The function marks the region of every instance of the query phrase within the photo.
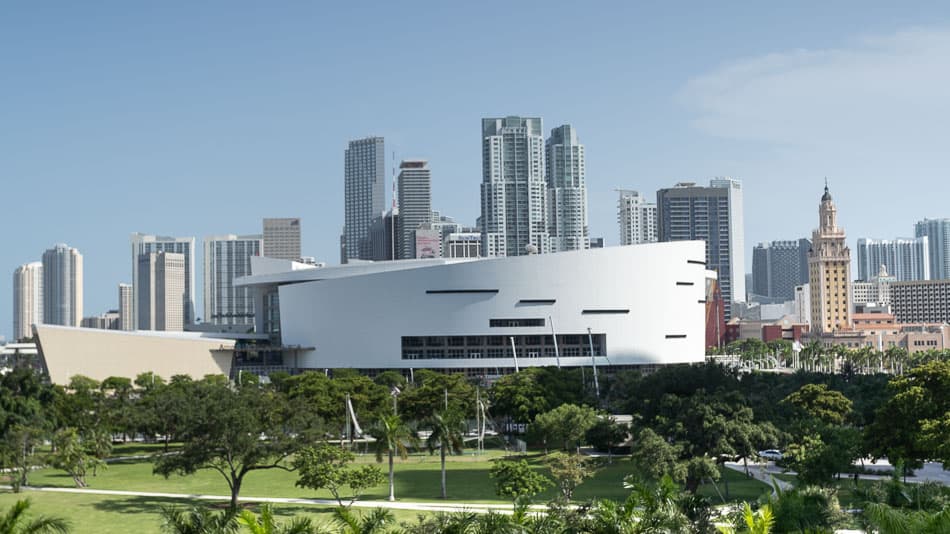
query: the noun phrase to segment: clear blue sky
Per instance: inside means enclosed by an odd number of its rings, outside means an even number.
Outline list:
[[[828,175],[850,242],[861,236],[910,236],[919,217],[949,217],[950,9],[946,3],[846,2],[733,3],[535,2],[133,2],[9,2],[0,7],[0,205],[0,274],[0,336],[12,333],[12,272],[19,264],[40,259],[43,250],[60,241],[79,248],[85,258],[85,315],[117,307],[117,283],[131,281],[130,232],[197,236],[259,232],[262,216],[301,216],[305,254],[334,264],[343,217],[342,194],[343,151],[348,139],[381,134],[397,157],[425,157],[433,170],[434,206],[469,224],[479,215],[480,117],[515,114],[542,116],[547,129],[571,122],[586,145],[591,233],[617,244],[614,188],[635,188],[650,195],[675,182],[729,174],[745,182],[746,255],[757,241],[805,237],[815,225],[823,178]]]

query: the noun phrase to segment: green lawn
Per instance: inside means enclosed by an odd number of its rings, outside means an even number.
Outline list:
[[[228,495],[229,491],[223,478],[216,472],[205,470],[190,476],[172,476],[167,479],[152,474],[152,463],[137,460],[110,463],[108,467],[87,480],[91,488],[100,489],[171,493]],[[449,500],[476,503],[505,503],[509,501],[494,495],[494,485],[488,474],[492,464],[491,459],[500,457],[502,452],[490,451],[481,457],[470,454],[449,457],[447,479]],[[438,501],[440,494],[440,463],[437,455],[417,454],[396,462],[396,497],[403,501]],[[263,470],[247,474],[242,489],[242,496],[255,497],[330,498],[330,493],[295,487],[296,474],[280,470]],[[629,493],[622,485],[623,478],[632,471],[627,459],[616,459],[612,465],[606,466],[575,490],[575,500],[582,501],[598,498],[624,500]],[[725,468],[723,475],[729,479],[729,500],[754,499],[768,490],[768,486]],[[43,469],[30,474],[30,484],[38,486],[73,487],[72,479],[61,470]],[[370,490],[364,500],[384,500],[388,495],[388,486],[384,484]],[[700,488],[700,493],[720,502],[716,489],[709,484]],[[533,454],[525,457],[536,469],[544,470],[541,454]],[[545,502],[555,496],[555,489],[551,488],[535,500]],[[373,455],[362,455],[356,460],[361,463],[376,463]],[[719,491],[725,496],[725,484],[720,480]]]
[[[71,522],[73,534],[125,534],[132,532],[147,534],[160,532],[160,511],[163,506],[180,506],[187,503],[178,500],[143,497],[122,497],[32,492],[28,491],[20,494],[5,492],[0,493],[0,510],[6,511],[17,499],[28,498],[33,502],[30,510],[31,518],[39,514],[62,516]],[[284,518],[295,516],[312,516],[318,522],[330,522],[331,507],[273,504],[277,516]],[[393,510],[397,522],[407,522],[416,520],[417,512]],[[357,513],[364,513],[368,510],[356,509]]]
[[[0,493],[0,510],[7,508],[16,500],[25,496],[32,500],[34,513],[53,514],[70,518],[76,533],[124,533],[134,531],[144,534],[159,531],[161,506],[188,504],[188,499],[178,499],[49,493],[27,491],[22,494]],[[89,488],[167,493],[229,495],[226,483],[217,472],[202,471],[190,476],[173,476],[167,479],[152,474],[152,464],[146,460],[114,462],[94,477],[88,477]],[[448,477],[449,501],[475,503],[509,503],[495,495],[493,482],[488,475],[493,459],[503,456],[502,451],[490,451],[480,457],[472,454],[450,457]],[[439,501],[440,459],[435,455],[417,454],[396,463],[396,495],[400,501]],[[254,471],[245,478],[242,497],[330,498],[330,494],[295,487],[296,474],[281,470]],[[622,479],[631,472],[629,459],[618,458],[576,489],[575,498],[579,501],[600,498],[623,500],[629,493],[622,486]],[[768,491],[768,486],[726,468],[722,475],[729,480],[729,500],[753,500]],[[35,486],[74,487],[72,479],[61,470],[43,469],[30,474],[30,484]],[[311,514],[326,520],[332,507],[297,505],[275,505],[275,509],[283,516]],[[363,499],[384,500],[389,493],[385,484],[370,491]],[[721,500],[714,486],[707,485],[700,488],[700,492],[718,504]],[[537,469],[544,470],[542,454],[530,454],[524,457]],[[398,522],[414,521],[419,512],[395,511]],[[536,502],[545,502],[554,497],[554,488],[537,497]],[[360,455],[358,463],[376,463],[373,455]],[[725,495],[725,484],[722,478],[718,484],[719,492]],[[130,452],[119,451],[122,456]]]

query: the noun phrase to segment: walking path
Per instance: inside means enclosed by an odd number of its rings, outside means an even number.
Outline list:
[[[950,471],[944,470],[942,464],[938,462],[926,462],[922,468],[914,470],[914,475],[906,477],[907,483],[917,483],[931,481],[940,483],[946,486],[950,486]],[[754,478],[772,486],[773,475],[782,474],[794,475],[795,471],[789,471],[776,467],[773,462],[761,463],[755,463],[749,461],[749,474]],[[871,470],[892,470],[893,466],[884,458],[873,464],[867,459],[864,467]],[[858,478],[866,480],[885,480],[891,477],[886,474],[867,474],[861,473]],[[736,471],[745,473],[745,466],[740,462],[725,462],[727,467]],[[785,490],[792,488],[790,483],[774,478],[780,489]],[[854,475],[841,474],[848,479]]]
[[[491,511],[508,514],[512,513],[512,506],[504,504],[477,504],[433,502],[369,501],[355,501],[351,506],[361,508],[384,508],[388,509],[433,512],[464,512],[487,513]],[[147,492],[82,488],[42,487],[22,486],[22,490],[26,491],[123,496],[164,498],[188,500],[229,501],[231,496],[221,495],[205,495],[153,492]],[[338,506],[337,501],[329,499],[280,498],[274,497],[240,497],[239,501],[269,503]],[[544,506],[537,505],[530,507],[535,510],[545,510]],[[11,489],[11,486],[0,486],[0,488]]]
[[[773,494],[777,493],[773,486],[773,482],[783,491],[789,490],[794,486],[790,483],[774,477],[775,474],[781,474],[772,464],[771,466],[772,470],[770,471],[767,465],[757,464],[749,462],[749,474],[755,479],[766,484],[770,487],[773,487]],[[739,462],[726,462],[725,466],[735,471],[745,474],[747,469],[744,464]]]

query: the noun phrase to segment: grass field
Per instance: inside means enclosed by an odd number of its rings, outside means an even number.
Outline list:
[[[59,516],[70,520],[73,534],[125,534],[132,532],[139,534],[148,534],[160,532],[160,511],[163,506],[181,506],[188,503],[184,501],[145,497],[123,497],[31,492],[27,491],[20,494],[5,492],[0,493],[0,510],[7,510],[17,499],[27,498],[31,499],[30,518],[40,514]],[[275,504],[273,508],[280,519],[298,516],[311,516],[318,522],[330,522],[331,507]],[[417,512],[393,510],[397,522],[410,522],[415,520]],[[364,513],[368,510],[355,510],[359,513]]]
[[[224,480],[218,473],[207,470],[188,476],[173,475],[167,479],[152,474],[152,464],[146,460],[112,462],[95,477],[89,476],[87,480],[91,488],[100,489],[171,493],[228,495],[229,491]],[[491,459],[503,456],[500,451],[489,451],[485,455],[475,456],[470,453],[448,458],[448,500],[475,503],[508,503],[507,499],[495,496],[493,482],[490,478]],[[396,497],[403,501],[440,501],[440,466],[438,455],[418,454],[396,462]],[[295,487],[296,474],[280,470],[263,470],[247,474],[242,489],[242,497],[332,498],[328,492]],[[630,463],[625,459],[617,459],[577,488],[574,499],[581,501],[598,498],[622,500],[630,493],[622,487],[623,478],[631,472]],[[755,499],[768,489],[765,485],[726,468],[722,476],[729,478],[730,500]],[[43,469],[31,473],[29,483],[36,486],[74,487],[72,479],[61,470]],[[364,500],[384,500],[388,494],[388,487],[384,484],[372,489],[364,496]],[[537,469],[544,471],[543,456],[535,454],[524,457]],[[709,484],[701,488],[700,493],[720,502],[716,489]],[[556,496],[552,487],[535,500],[546,501]],[[372,455],[358,456],[358,463],[376,463]],[[725,494],[725,485],[720,481],[718,490]]]
[[[27,492],[19,495],[0,493],[0,511],[24,495],[32,499],[34,512],[60,515],[71,519],[77,533],[119,533],[134,530],[144,533],[159,531],[161,506],[186,504],[188,500],[154,498]],[[152,474],[152,465],[147,459],[112,462],[95,477],[89,476],[87,480],[91,489],[99,489],[204,495],[228,495],[229,491],[223,478],[214,471],[202,471],[190,476],[172,476],[167,479]],[[489,451],[478,457],[469,451],[465,455],[449,457],[447,478],[449,502],[484,503],[509,503],[494,494],[494,485],[488,474],[493,460],[504,456],[502,451]],[[396,496],[399,501],[440,502],[440,463],[437,455],[417,454],[396,462]],[[295,487],[296,474],[280,470],[263,470],[246,475],[241,497],[331,498],[330,493]],[[629,492],[623,488],[622,479],[632,471],[627,458],[618,458],[576,489],[576,501],[605,498],[619,500],[625,499]],[[730,493],[728,500],[753,500],[769,490],[767,486],[733,470],[723,469],[723,477],[728,477]],[[42,469],[31,473],[29,483],[34,486],[74,488],[73,480],[61,470]],[[332,507],[297,505],[274,505],[281,515],[311,514],[326,519]],[[725,483],[721,479],[717,489],[710,485],[701,486],[700,492],[716,503],[722,502],[720,494],[725,494]],[[384,484],[369,491],[363,500],[384,500],[388,494],[388,486]],[[121,456],[141,454],[155,449],[151,447],[134,448],[129,446],[117,448],[115,454]],[[546,471],[541,454],[523,456],[538,470]],[[398,521],[413,521],[418,512],[395,511]],[[536,502],[545,502],[555,496],[553,488],[535,498]],[[376,463],[373,455],[360,455],[357,463]]]

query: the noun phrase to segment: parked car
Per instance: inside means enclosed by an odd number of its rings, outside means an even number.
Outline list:
[[[783,454],[779,450],[773,449],[758,451],[757,455],[761,458],[768,460],[775,461],[782,460]]]

